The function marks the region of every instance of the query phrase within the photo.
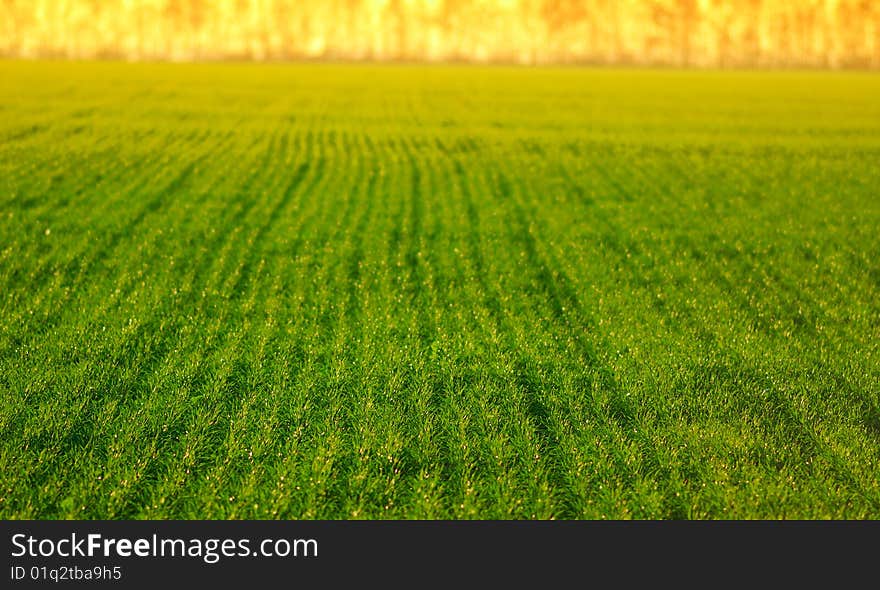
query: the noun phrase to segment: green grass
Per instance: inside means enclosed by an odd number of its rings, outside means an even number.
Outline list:
[[[0,518],[879,518],[880,505],[880,76],[863,74],[287,65],[146,65],[0,62]]]

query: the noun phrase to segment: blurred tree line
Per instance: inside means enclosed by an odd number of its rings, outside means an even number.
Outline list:
[[[530,63],[619,63],[712,66],[880,67],[880,0],[0,0],[0,54],[9,56],[118,57],[133,59],[298,59],[302,58],[473,61],[492,61]]]

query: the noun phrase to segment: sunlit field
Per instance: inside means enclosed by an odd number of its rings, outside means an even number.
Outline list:
[[[0,518],[879,518],[880,499],[880,76],[854,73],[731,73],[589,69],[308,65],[146,65],[0,61]]]

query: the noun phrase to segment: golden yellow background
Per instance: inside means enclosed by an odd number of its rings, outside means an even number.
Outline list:
[[[192,60],[209,59],[349,59],[542,63],[617,63],[722,66],[880,67],[880,0],[0,0],[0,55],[23,57],[52,57]]]

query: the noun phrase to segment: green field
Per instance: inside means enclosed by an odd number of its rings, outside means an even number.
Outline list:
[[[331,65],[191,65],[0,62],[0,518],[880,518],[880,76],[860,73],[777,73]]]

